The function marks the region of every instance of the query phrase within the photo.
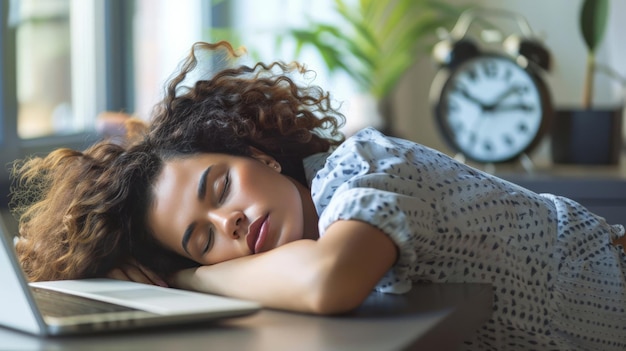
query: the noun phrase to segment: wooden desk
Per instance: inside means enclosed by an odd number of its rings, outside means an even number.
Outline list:
[[[461,342],[488,320],[491,314],[492,298],[492,287],[487,284],[427,284],[414,286],[411,292],[404,295],[372,294],[362,306],[349,314],[331,317],[315,316],[271,310],[264,310],[254,315],[212,323],[143,330],[86,336],[44,339],[14,331],[0,328],[0,350],[147,350],[151,351],[180,350],[267,350],[271,351],[290,350],[306,351],[333,350],[439,350],[457,350]]]

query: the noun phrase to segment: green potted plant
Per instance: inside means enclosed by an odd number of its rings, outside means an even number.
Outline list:
[[[342,71],[348,74],[356,83],[360,91],[366,94],[376,101],[381,118],[383,131],[391,131],[392,119],[388,99],[403,74],[417,61],[420,53],[428,53],[434,43],[436,30],[440,27],[448,27],[454,23],[462,11],[467,8],[430,0],[363,0],[355,1],[335,0],[334,7],[338,20],[332,22],[321,22],[309,21],[301,28],[289,29],[286,34],[294,38],[296,42],[296,58],[304,46],[314,47],[322,58],[330,73]]]
[[[580,108],[556,108],[551,135],[552,156],[554,163],[567,164],[596,164],[603,165],[618,164],[622,148],[622,116],[623,106],[621,101],[618,106],[606,107],[593,106],[595,76],[598,71],[608,73],[612,79],[622,79],[606,66],[596,64],[596,51],[603,39],[607,26],[609,10],[609,0],[584,0],[581,7],[579,20],[580,30],[587,49],[587,56],[584,80],[582,104]]]

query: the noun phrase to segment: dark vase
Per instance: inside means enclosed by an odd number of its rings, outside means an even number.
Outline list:
[[[383,122],[379,130],[384,134],[388,136],[396,136],[394,130],[393,119],[394,109],[392,99],[390,96],[386,96],[378,101],[378,111]]]
[[[608,165],[615,165],[619,163],[620,156],[622,149],[622,116],[623,106],[618,108],[596,109],[555,109],[551,130],[551,148],[553,162],[559,164]]]

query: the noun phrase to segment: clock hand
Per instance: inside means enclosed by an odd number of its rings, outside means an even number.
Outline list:
[[[481,130],[484,122],[487,117],[484,113],[481,113],[479,117],[475,119],[471,126],[470,130],[472,134],[471,133],[469,139],[469,144],[467,145],[468,149],[475,149],[477,142],[479,141],[477,135],[476,136],[476,131]]]
[[[522,86],[513,85],[515,86],[512,86],[504,92],[499,95],[494,101],[492,104],[489,104],[485,106],[485,110],[491,111],[500,109],[497,107],[509,96],[515,93],[518,93],[523,90]]]
[[[508,89],[501,94],[496,98],[495,98],[493,103],[487,106],[489,110],[495,109],[508,97],[513,94],[519,94],[524,88],[523,86],[515,85],[513,85]]]
[[[457,89],[461,94],[463,96],[470,101],[474,102],[475,103],[480,106],[483,111],[485,110],[487,106],[486,105],[485,103],[479,100],[468,92],[467,91],[465,88],[458,87]]]
[[[520,103],[516,104],[502,105],[495,105],[492,111],[500,111],[515,110],[530,111],[534,110],[532,106]]]
[[[495,105],[497,105],[510,95],[514,93],[518,93],[519,91],[523,89],[523,87],[517,86],[511,86],[510,88],[498,96],[495,100],[494,106]]]

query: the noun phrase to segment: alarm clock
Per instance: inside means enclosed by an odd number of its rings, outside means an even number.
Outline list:
[[[530,28],[521,16],[507,11],[487,12],[483,9],[479,15],[492,14],[511,16],[517,20],[524,36],[512,35],[502,42],[504,52],[482,52],[474,41],[465,37],[469,26],[479,13],[475,10],[469,10],[463,13],[448,38],[435,45],[433,54],[440,66],[432,85],[430,94],[437,126],[444,139],[453,150],[471,160],[482,163],[496,163],[512,161],[529,152],[537,145],[548,130],[553,110],[550,94],[541,72],[549,70],[550,58],[548,51],[529,35]]]

